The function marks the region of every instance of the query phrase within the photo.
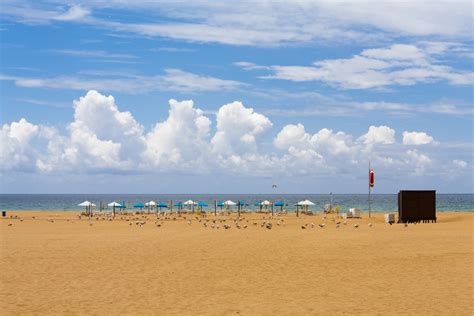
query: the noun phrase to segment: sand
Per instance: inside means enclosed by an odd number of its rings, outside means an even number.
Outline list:
[[[296,218],[294,214],[284,216],[286,224],[278,226],[275,219],[271,230],[252,224],[256,219],[260,225],[263,214],[246,214],[248,229],[226,229],[205,228],[197,220],[188,225],[187,219],[165,220],[161,227],[157,227],[152,218],[142,227],[126,221],[78,220],[77,213],[33,212],[8,212],[23,219],[0,219],[1,253],[1,294],[2,315],[25,314],[210,314],[216,315],[239,314],[249,315],[264,314],[443,314],[472,315],[474,298],[473,291],[473,241],[474,213],[438,213],[438,223],[410,225],[383,223],[383,214],[376,214],[374,218],[352,219],[337,229],[330,215],[325,221],[321,215]],[[300,226],[314,222],[317,227],[304,229]],[[320,228],[319,223],[326,223],[326,227]],[[353,227],[354,222],[361,225],[357,228]]]

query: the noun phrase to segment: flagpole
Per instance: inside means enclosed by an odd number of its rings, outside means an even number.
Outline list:
[[[370,170],[371,172],[370,159],[369,162],[369,172],[368,176],[369,174],[368,189],[368,198],[369,214],[369,218],[371,218],[371,187]]]

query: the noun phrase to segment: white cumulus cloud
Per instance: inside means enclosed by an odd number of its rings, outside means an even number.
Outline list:
[[[403,144],[406,145],[423,145],[428,144],[433,142],[433,137],[424,132],[412,132],[404,131],[403,134]]]
[[[387,126],[381,125],[383,126],[370,126],[368,132],[359,138],[363,143],[367,145],[382,144],[391,144],[395,143],[395,130],[394,130]]]
[[[208,117],[204,116],[203,111],[194,107],[193,100],[181,101],[181,102],[171,99],[169,102],[170,108],[168,117],[166,121],[156,124],[152,130],[146,136],[147,149],[144,155],[145,159],[153,166],[171,166],[176,167],[193,168],[188,164],[191,162],[195,165],[203,160],[210,150],[209,142],[208,140],[211,122]]]
[[[247,108],[240,102],[236,101],[222,106],[217,113],[216,117],[217,125],[217,130],[211,141],[214,152],[224,155],[230,155],[236,153],[254,152],[257,148],[256,137],[272,127],[272,122],[265,116],[256,112],[251,108]]]

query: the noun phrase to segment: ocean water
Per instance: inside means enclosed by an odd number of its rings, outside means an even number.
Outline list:
[[[100,194],[0,194],[0,210],[43,210],[70,211],[83,210],[77,205],[86,200],[93,202],[98,206],[100,202],[107,204],[114,200],[120,203],[125,202],[128,208],[139,202],[144,203],[151,200],[158,202],[166,202],[172,200],[174,204],[179,201],[183,202],[188,200],[203,201],[209,205],[206,209],[213,210],[214,200],[224,201],[229,199],[235,202],[241,200],[248,204],[247,209],[254,210],[260,208],[254,204],[264,200],[275,201],[283,200],[288,210],[293,212],[296,208],[294,204],[307,198],[317,205],[310,208],[315,211],[322,211],[325,204],[330,204],[331,195],[327,194],[308,194],[304,195],[296,194],[256,194],[252,195],[246,194],[216,194],[210,195],[194,194]],[[438,211],[474,211],[474,194],[436,194],[436,206]],[[344,210],[353,207],[368,211],[368,194],[332,194],[333,205],[338,205]],[[376,194],[371,196],[371,210],[385,212],[389,211],[393,212],[398,210],[396,194]]]

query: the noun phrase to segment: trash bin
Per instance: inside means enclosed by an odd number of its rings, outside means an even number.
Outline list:
[[[2,217],[6,217],[6,211],[2,211]]]

